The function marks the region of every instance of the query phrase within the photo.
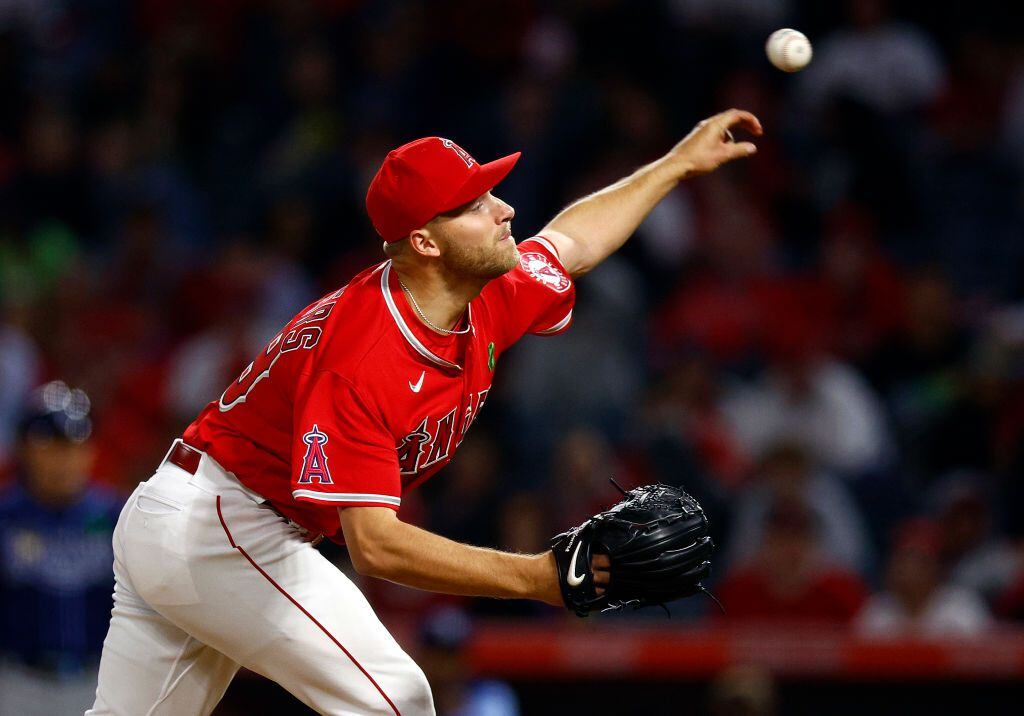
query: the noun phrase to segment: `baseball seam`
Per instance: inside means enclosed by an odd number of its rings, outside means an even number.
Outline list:
[[[789,33],[782,43],[781,53],[784,65],[788,69],[792,69],[793,66],[789,48],[792,42],[798,39],[798,36],[794,33]]]

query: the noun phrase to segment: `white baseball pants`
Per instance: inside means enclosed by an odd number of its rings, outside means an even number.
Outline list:
[[[241,665],[273,680],[321,714],[379,714],[411,716],[434,713],[430,688],[422,671],[392,638],[355,585],[305,540],[298,531],[204,453],[194,476],[167,461],[132,495],[121,514],[113,536],[115,587],[111,625],[104,643],[95,704],[86,716],[187,716],[211,713]]]

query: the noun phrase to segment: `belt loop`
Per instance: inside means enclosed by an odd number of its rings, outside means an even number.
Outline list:
[[[174,451],[178,444],[183,442],[182,438],[177,438],[173,440],[171,445],[167,452],[157,467],[161,467],[167,463],[173,451]]]
[[[174,441],[165,461],[182,469],[189,474],[194,475],[198,472],[201,463],[204,456],[203,452],[185,443],[180,438]]]

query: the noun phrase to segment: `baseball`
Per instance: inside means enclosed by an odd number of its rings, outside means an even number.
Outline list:
[[[778,30],[771,34],[766,43],[766,53],[771,63],[777,68],[786,72],[797,72],[808,65],[812,57],[812,47],[807,37],[802,33],[796,30],[786,28]]]

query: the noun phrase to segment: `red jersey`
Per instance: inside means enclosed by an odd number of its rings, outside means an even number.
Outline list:
[[[488,397],[497,358],[524,334],[554,335],[565,330],[571,321],[575,290],[552,245],[540,236],[520,243],[520,263],[508,273],[490,282],[470,304],[459,328],[469,328],[464,334],[442,335],[424,326],[407,302],[389,260],[358,274],[348,285],[321,298],[294,317],[216,401],[210,403],[184,433],[184,442],[206,452],[248,487],[265,497],[283,514],[314,533],[334,536],[340,529],[338,506],[385,506],[398,510],[404,491],[418,485],[447,464]]]

